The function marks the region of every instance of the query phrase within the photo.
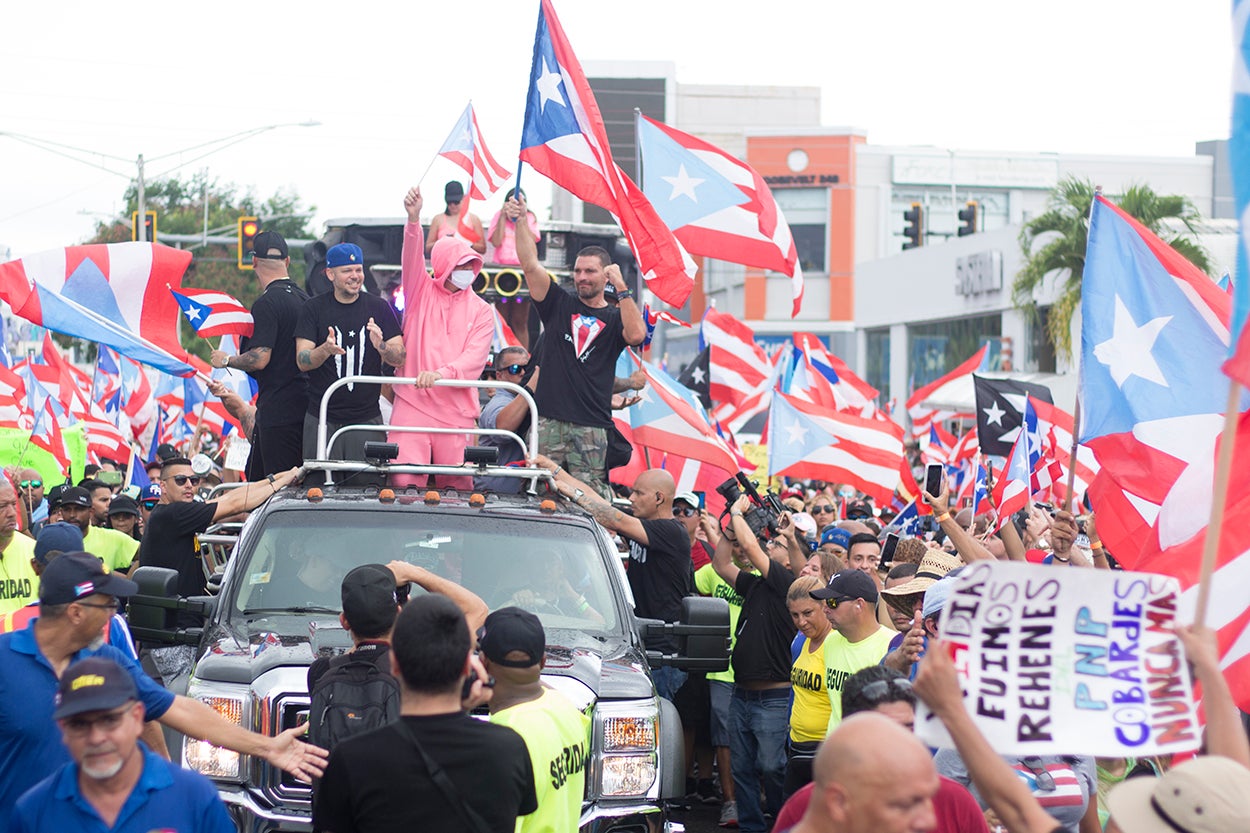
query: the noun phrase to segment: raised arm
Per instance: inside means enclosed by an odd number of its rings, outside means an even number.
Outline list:
[[[636,541],[644,546],[649,544],[649,538],[640,520],[617,509],[598,495],[593,488],[574,477],[553,461],[541,454],[535,458],[534,464],[552,473],[555,485],[560,494],[571,499],[578,505],[590,513],[599,524],[610,531],[616,532],[630,540]]]
[[[1250,745],[1237,708],[1226,680],[1220,669],[1218,647],[1215,632],[1206,626],[1189,625],[1176,627],[1176,635],[1183,644],[1195,678],[1202,685],[1202,701],[1206,716],[1206,746],[1208,754],[1225,756],[1250,768]]]
[[[297,481],[301,475],[301,467],[296,467],[275,475],[270,475],[268,479],[246,484],[242,487],[229,490],[215,502],[214,522],[245,511],[250,511],[263,503],[279,490]]]
[[[415,583],[427,591],[445,596],[454,602],[465,615],[471,633],[475,633],[482,626],[489,611],[487,604],[478,596],[466,588],[417,565],[402,561],[397,560],[390,562],[387,566],[395,576],[397,584]]]
[[[617,290],[619,301],[619,310],[621,318],[623,335],[626,342],[632,346],[637,346],[645,340],[646,329],[641,312],[626,283],[623,278],[620,268],[615,264],[611,264],[606,267],[605,272],[607,278]]]
[[[732,557],[733,553],[734,543],[728,535],[721,535],[715,546],[714,552],[711,561],[713,568],[722,579],[732,587],[736,587],[736,582],[741,570],[733,561]]]
[[[221,400],[228,413],[238,421],[244,439],[251,439],[255,425],[256,408],[219,380],[210,380],[207,384],[210,392]]]
[[[950,512],[949,501],[949,486],[943,477],[943,485],[940,494],[936,496],[924,492],[923,497],[930,506],[942,530],[952,542],[960,555],[967,564],[977,560],[994,559],[993,555],[981,542],[977,540],[957,523]]]
[[[515,223],[515,240],[517,256],[525,276],[531,299],[537,302],[544,300],[551,286],[551,277],[538,258],[537,243],[529,226],[524,220],[527,210],[525,201],[514,198],[507,201],[504,208],[505,215]]]
[[[420,220],[420,215],[423,205],[423,199],[419,187],[414,187],[408,191],[404,199],[404,205],[408,220],[405,227],[401,259],[401,278],[406,310],[413,309],[431,281],[426,269],[424,232]],[[432,223],[430,240],[434,239],[434,227]]]
[[[771,565],[771,561],[760,545],[751,530],[743,514],[751,505],[749,496],[743,495],[735,502],[730,512],[730,522],[740,546],[750,562],[763,576],[767,577]]]

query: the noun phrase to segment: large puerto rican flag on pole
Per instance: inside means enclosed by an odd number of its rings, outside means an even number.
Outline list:
[[[182,276],[191,260],[190,252],[155,244],[134,242],[69,247],[40,253],[0,265],[0,298],[9,303],[18,316],[54,331],[100,343],[134,359],[175,375],[184,376],[195,372],[179,342],[176,331],[179,308],[169,289],[180,289]]]
[[[704,140],[639,114],[637,120],[638,147],[642,165],[642,188],[648,199],[687,251],[725,261],[779,272],[791,278],[793,317],[798,315],[803,297],[803,275],[790,229],[763,178],[752,167]]]
[[[470,101],[438,153],[465,170],[470,178],[470,188],[458,216],[457,233],[471,242],[477,242],[477,234],[467,223],[470,200],[485,201],[511,176],[511,172],[497,162],[486,146],[477,123],[475,111]]]
[[[692,289],[696,268],[638,186],[613,161],[604,122],[585,75],[563,31],[550,0],[541,0],[522,136],[520,159],[581,199],[600,206],[612,213],[628,240],[646,284],[656,296],[675,307],[683,307]]]

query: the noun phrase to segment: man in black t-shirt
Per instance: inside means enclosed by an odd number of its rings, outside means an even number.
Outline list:
[[[625,281],[605,249],[591,246],[578,252],[573,271],[574,295],[554,283],[538,258],[536,243],[526,222],[517,222],[516,247],[530,294],[548,335],[544,339],[541,367],[535,398],[539,413],[539,445],[541,450],[602,496],[610,498],[606,466],[608,430],[612,426],[611,401],[617,359],[624,347],[642,344],[646,330],[641,314]],[[526,210],[524,203],[511,199],[503,209],[510,219],[522,219]],[[604,288],[609,280],[616,290],[620,308],[610,306],[604,299]]]
[[[278,490],[298,480],[301,469],[297,467],[229,491],[214,502],[196,502],[194,497],[201,478],[193,473],[189,459],[174,456],[163,463],[160,476],[161,502],[152,510],[138,554],[138,565],[175,569],[179,574],[177,592],[180,597],[205,595],[207,578],[204,571],[197,536],[214,522],[259,506]],[[180,645],[153,649],[151,654],[160,678],[168,682],[189,668],[195,652],[194,646]],[[170,614],[173,621],[166,626],[195,627],[204,624],[201,616],[185,611]]]
[[[258,480],[302,464],[303,419],[307,406],[307,381],[295,362],[294,330],[307,295],[291,281],[287,273],[290,262],[287,243],[277,232],[263,231],[255,236],[253,268],[263,291],[251,308],[254,321],[253,335],[240,339],[240,354],[234,357],[215,349],[210,356],[210,364],[215,368],[229,367],[245,371],[256,380],[258,387],[256,420],[250,441],[252,446],[246,469],[248,480]]]
[[[672,506],[677,487],[670,473],[661,469],[646,470],[637,477],[629,496],[633,515],[625,514],[601,498],[582,482],[544,455],[538,455],[535,464],[553,473],[556,488],[592,515],[601,526],[629,541],[630,555],[627,576],[635,603],[635,612],[639,617],[670,622],[679,622],[683,598],[694,594],[693,570],[690,558],[690,539],[685,524],[673,517]],[[658,694],[671,700],[686,678],[686,672],[663,666],[652,670]],[[678,650],[674,637],[648,639],[647,647],[669,653]]]
[[[796,630],[786,603],[787,593],[796,576],[790,565],[787,547],[761,547],[742,514],[750,508],[750,499],[743,495],[731,508],[729,522],[711,560],[716,573],[744,598],[733,653],[734,687],[730,704],[730,737],[731,763],[740,829],[752,833],[766,831],[765,810],[775,816],[780,809],[786,760],[790,693],[791,645]],[[740,569],[733,561],[735,550],[745,554],[758,574]],[[760,806],[761,786],[768,806]]]
[[[340,378],[355,375],[381,375],[383,362],[393,367],[402,367],[405,357],[400,325],[392,307],[379,297],[362,292],[364,277],[363,253],[357,245],[343,242],[328,250],[326,274],[334,290],[311,298],[302,308],[295,331],[296,364],[309,375],[308,410],[304,417],[303,459],[315,459],[318,423],[322,398],[326,390]],[[327,414],[327,438],[346,424],[382,424],[379,400],[381,385],[354,383],[339,389],[332,397]],[[362,460],[365,441],[385,441],[385,433],[379,432],[348,432],[329,452],[333,459]]]
[[[345,740],[334,748],[321,781],[312,821],[314,831],[406,833],[416,826],[427,833],[460,833],[480,827],[499,833],[513,833],[517,817],[537,810],[533,767],[524,741],[513,729],[477,720],[462,711],[461,691],[472,664],[482,678],[486,672],[471,654],[472,643],[464,615],[452,600],[433,593],[410,601],[397,618],[392,641],[392,670],[400,683],[402,695],[401,721]],[[441,787],[430,775],[432,766],[442,770],[451,785]]]

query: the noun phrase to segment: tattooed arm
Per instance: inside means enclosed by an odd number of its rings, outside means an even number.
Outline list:
[[[644,527],[640,520],[617,509],[599,495],[589,486],[571,475],[544,455],[537,455],[534,464],[553,473],[555,486],[561,494],[572,499],[576,504],[592,515],[599,524],[610,531],[616,532],[625,538],[645,545],[649,545],[649,539]]]
[[[297,365],[301,370],[307,372],[321,366],[330,356],[346,354],[346,350],[338,345],[333,328],[327,328],[327,339],[320,345],[314,346],[312,340],[301,338],[295,338],[296,356]]]

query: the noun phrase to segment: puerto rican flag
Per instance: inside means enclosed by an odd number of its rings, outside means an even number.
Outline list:
[[[612,214],[625,235],[648,288],[659,298],[675,307],[683,307],[692,289],[696,268],[639,187],[619,169],[612,157],[606,127],[587,79],[563,31],[550,0],[541,0],[523,128],[520,159],[582,200],[601,206]]]
[[[918,389],[907,399],[906,406],[912,425],[913,438],[920,439],[927,437],[929,425],[935,421],[939,422],[949,419],[975,419],[975,413],[963,413],[926,407],[923,403],[942,387],[955,380],[980,370],[984,370],[988,354],[988,344],[983,346],[975,354],[948,373],[936,380]]]
[[[464,111],[439,151],[439,155],[451,161],[466,171],[470,178],[470,186],[461,206],[457,229],[457,233],[470,242],[477,242],[479,235],[467,223],[470,200],[484,201],[497,191],[501,185],[511,177],[512,173],[496,161],[483,140],[471,101]]]
[[[1074,428],[1073,416],[1055,405],[1030,397],[1029,403],[1037,416],[1039,434],[1046,438],[1043,444],[1046,454],[1059,467],[1052,477],[1053,483],[1051,488],[1057,501],[1069,506],[1087,491],[1099,471],[1099,465],[1092,451],[1082,443],[1077,449],[1076,470],[1073,487],[1074,495],[1068,498],[1065,494],[1068,470],[1072,467],[1071,451]]]
[[[1027,506],[1030,500],[1032,475],[1028,460],[1027,432],[1019,432],[1008,457],[1006,466],[994,484],[992,490],[992,500],[998,515],[998,529],[1010,520],[1011,515]]]
[[[689,252],[747,266],[779,272],[791,278],[792,318],[800,312],[804,290],[803,275],[790,229],[763,177],[747,164],[699,138],[638,114],[636,121],[638,149],[641,162],[643,191],[662,219]]]
[[[191,253],[156,244],[134,242],[67,247],[0,264],[0,298],[9,303],[18,316],[49,329],[103,344],[137,360],[179,376],[194,373],[179,342],[176,329],[178,306],[168,288],[180,288],[182,276],[192,257]]]
[[[894,423],[860,417],[844,412],[827,411],[779,392],[773,395],[769,416],[769,476],[818,479],[851,485],[881,504],[889,502],[899,481],[903,455],[903,430]]]
[[[800,349],[807,364],[829,382],[837,396],[846,403],[843,407],[858,411],[864,416],[873,416],[864,409],[872,408],[879,392],[851,371],[849,367],[840,358],[829,351],[817,336],[811,333],[795,333],[794,338],[794,345]]]
[[[58,418],[54,410],[53,401],[49,396],[35,415],[30,442],[51,454],[57,460],[63,474],[68,474],[71,463],[71,455],[64,438]]]
[[[497,307],[492,304],[491,308],[494,316],[494,330],[491,347],[492,353],[496,355],[506,347],[513,346],[522,346],[518,338],[502,317]]]
[[[774,364],[755,341],[753,330],[732,315],[710,308],[704,317],[700,329],[700,351],[706,345],[709,349],[709,395],[714,404],[713,410],[718,414],[725,413],[724,407],[738,405],[774,374]]]
[[[254,323],[251,312],[231,295],[215,290],[184,287],[178,289],[170,289],[185,318],[199,336],[206,337],[230,334],[250,337],[253,333]]]
[[[31,428],[33,424],[33,415],[26,405],[27,397],[26,384],[22,377],[7,367],[0,367],[0,427]]]

